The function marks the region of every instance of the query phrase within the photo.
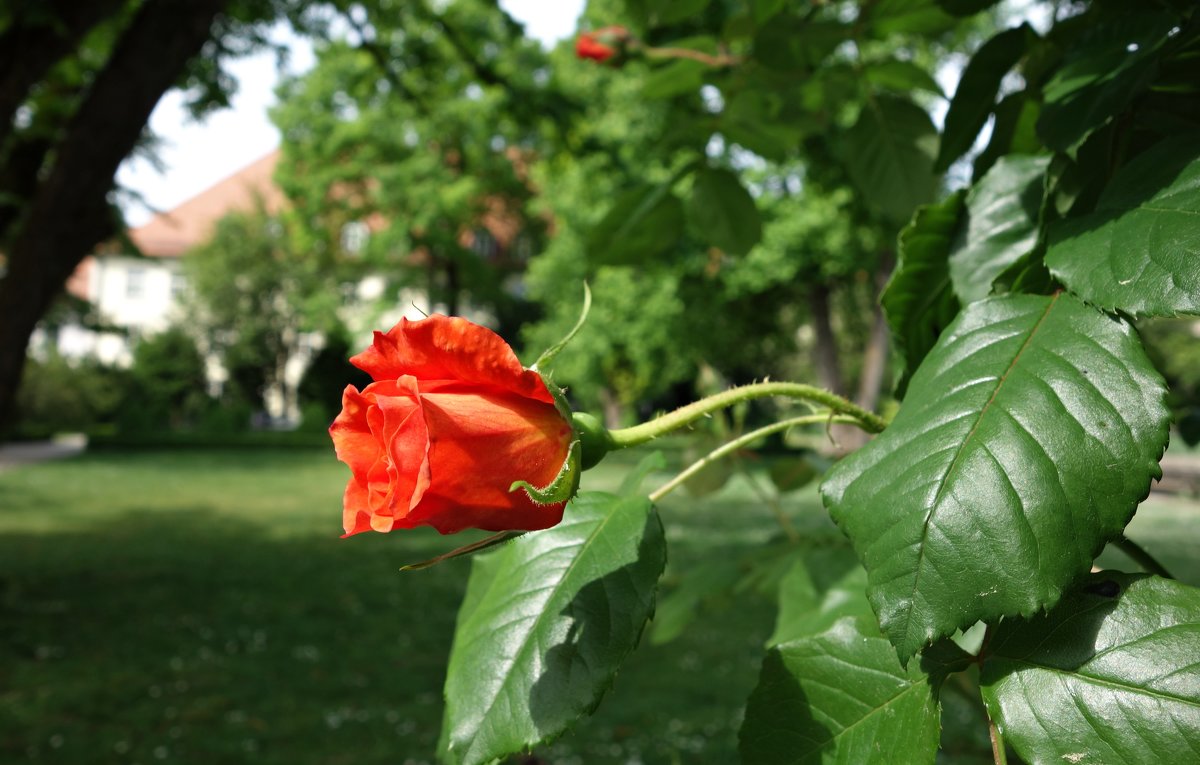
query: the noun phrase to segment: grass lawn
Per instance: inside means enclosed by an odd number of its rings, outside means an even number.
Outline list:
[[[103,451],[65,462],[25,467],[0,475],[0,762],[241,763],[430,763],[440,724],[443,670],[470,563],[461,560],[403,575],[398,567],[462,543],[427,530],[340,539],[340,494],[348,473],[326,450],[239,450]],[[645,638],[594,717],[538,753],[555,763],[734,763],[742,703],[756,680],[763,641],[772,627],[773,603],[750,587],[717,612],[702,613],[675,641],[659,645]],[[667,587],[708,560],[756,553],[778,531],[771,514],[739,479],[713,498],[697,501],[677,491],[661,507],[671,545]],[[1140,513],[1129,532],[1191,584],[1200,584],[1194,552],[1198,531],[1192,502],[1154,499]],[[786,505],[815,561],[841,555],[846,546],[809,489],[788,498]],[[630,463],[612,459],[585,477],[585,488],[613,488]],[[1103,562],[1133,570],[1120,553],[1108,552]]]

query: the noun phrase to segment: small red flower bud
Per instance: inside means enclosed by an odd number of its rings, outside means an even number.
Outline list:
[[[625,27],[617,25],[603,27],[595,31],[581,33],[578,37],[576,43],[576,54],[578,58],[594,60],[598,62],[605,62],[619,53],[624,44],[629,38],[629,32]]]
[[[523,368],[513,351],[496,333],[463,319],[435,315],[420,321],[403,320],[387,333],[376,332],[372,346],[350,360],[375,380],[361,391],[349,385],[343,393],[343,409],[329,429],[339,459],[350,467],[352,475],[345,491],[343,517],[346,534],[430,525],[445,535],[469,528],[492,530],[537,530],[560,523],[565,503],[538,505],[523,491],[509,491],[514,480],[540,487],[551,483],[565,463],[574,437],[571,423],[556,408],[554,398],[537,372]]]
[[[600,62],[606,61],[616,53],[615,49],[596,41],[591,33],[583,33],[579,35],[576,44],[576,54],[579,59],[591,59]]]

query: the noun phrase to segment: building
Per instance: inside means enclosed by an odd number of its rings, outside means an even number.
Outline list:
[[[148,223],[128,231],[128,238],[141,255],[123,253],[119,244],[109,243],[83,261],[68,282],[68,292],[89,302],[105,324],[117,331],[99,332],[71,323],[60,328],[54,338],[41,339],[54,344],[62,355],[69,357],[93,357],[107,364],[128,365],[132,360],[132,347],[140,337],[163,330],[181,317],[181,298],[187,287],[180,260],[185,253],[209,239],[221,217],[233,212],[253,210],[259,204],[268,212],[279,212],[286,200],[271,179],[280,155],[276,150],[170,210],[158,213]]]
[[[281,154],[276,150],[166,212],[157,213],[148,223],[127,232],[132,248],[123,248],[120,243],[108,243],[82,262],[67,284],[68,292],[90,304],[104,330],[73,322],[35,333],[31,349],[35,354],[52,346],[67,358],[93,357],[106,364],[130,365],[137,340],[163,330],[184,318],[182,299],[188,289],[181,258],[210,239],[219,221],[228,214],[262,209],[270,215],[286,209],[287,199],[272,179]],[[379,276],[369,276],[355,285],[348,285],[342,317],[348,327],[369,340],[371,328],[391,326],[403,316],[417,320],[426,311],[445,311],[445,307],[431,304],[422,290],[406,289],[384,301],[388,281]],[[462,232],[459,243],[491,262],[517,257],[522,264],[529,254],[529,243],[512,213],[498,200],[492,200],[475,226]],[[323,338],[314,334],[301,337],[300,352],[288,360],[281,389],[265,391],[265,399],[271,421],[294,424],[299,416],[294,393],[313,353],[323,347]],[[350,255],[360,251],[374,231],[387,224],[377,214],[365,220],[348,222],[341,231],[341,248]],[[208,360],[208,374],[213,394],[220,390],[228,376],[215,355]],[[488,316],[467,308],[462,312],[480,323],[490,323]],[[408,253],[412,262],[422,262],[421,251]],[[519,278],[509,288],[519,292]]]

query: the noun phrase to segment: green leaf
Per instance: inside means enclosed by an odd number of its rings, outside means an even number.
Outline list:
[[[697,172],[687,210],[689,222],[704,238],[707,242],[730,254],[743,255],[760,241],[762,233],[761,218],[755,202],[733,172],[717,168],[706,168]]]
[[[949,14],[960,17],[964,17],[973,15],[989,8],[997,4],[1000,0],[937,0],[939,6]]]
[[[806,20],[796,16],[780,14],[761,27],[754,40],[754,57],[769,69],[787,72],[803,71],[819,66],[850,34],[850,26],[839,22],[819,20]]]
[[[619,195],[606,215],[588,234],[587,247],[589,258],[596,264],[635,265],[660,254],[676,244],[682,236],[684,219],[682,202],[670,191],[670,184],[641,184]]]
[[[937,187],[937,178],[933,171],[933,157],[936,152],[937,133],[927,113],[911,101],[880,95],[864,106],[857,122],[846,135],[842,155],[852,179],[870,206],[874,208],[896,223],[906,222],[917,206],[931,200]]]
[[[1023,91],[1005,96],[994,109],[995,119],[992,134],[987,146],[976,158],[973,165],[973,177],[977,179],[983,176],[1002,155],[1009,154],[1035,154],[1042,150],[1042,144],[1036,133],[1036,123],[1040,110],[1040,104]]]
[[[808,457],[802,455],[777,458],[770,460],[768,472],[770,479],[777,490],[782,493],[795,491],[808,485],[819,476],[819,470]]]
[[[697,92],[704,82],[705,67],[702,63],[687,59],[680,59],[650,71],[642,84],[642,95],[648,99],[664,99]]]
[[[960,304],[951,287],[948,260],[952,238],[957,230],[965,193],[960,191],[939,203],[920,207],[912,221],[900,232],[897,265],[881,297],[881,301],[894,338],[903,353],[902,366],[896,387],[896,397],[903,398],[912,374],[960,309]]]
[[[913,62],[899,59],[889,59],[865,64],[863,73],[868,82],[878,87],[904,93],[921,90],[944,98],[941,87],[928,71]]]
[[[1091,214],[1058,222],[1050,227],[1046,263],[1053,275],[1086,300],[1102,308],[1117,309],[1133,315],[1168,316],[1183,313],[1200,313],[1200,134],[1192,133],[1167,139],[1132,160],[1115,175],[1099,199],[1096,210]]]
[[[528,748],[562,733],[579,717],[595,708],[625,657],[632,651],[654,606],[656,584],[665,564],[665,544],[660,522],[648,500],[594,493],[577,496],[568,506],[563,522],[554,528],[525,535],[494,554],[478,557],[458,619],[446,681],[445,750],[452,761],[465,765],[484,763]]]
[[[1071,49],[1063,64],[1043,88],[1044,106],[1036,127],[1048,147],[1062,151],[1074,146],[1091,131],[1125,108],[1138,94],[1145,91],[1157,71],[1160,50],[1179,21],[1174,14],[1148,9],[1125,14],[1118,22],[1110,19],[1104,23],[1092,25],[1089,35]]]
[[[949,271],[955,293],[964,304],[976,301],[988,295],[996,278],[1033,248],[1037,241],[1039,213],[1044,195],[1044,175],[1050,160],[1050,155],[1035,156],[1003,156],[970,190],[966,199],[966,219],[961,225],[950,254]]]
[[[934,763],[939,737],[939,710],[935,691],[940,678],[931,678],[915,665],[902,669],[890,644],[878,634],[861,591],[834,589],[821,608],[827,618],[847,611],[824,631],[784,642],[772,648],[765,657],[758,684],[749,699],[738,742],[743,763],[750,764],[844,763],[848,765],[872,762]]]
[[[665,457],[661,451],[653,451],[643,456],[634,467],[627,472],[623,478],[617,493],[622,496],[632,496],[638,494],[644,481],[652,472],[665,470],[667,465]]]
[[[878,637],[875,618],[865,594],[867,583],[866,571],[857,564],[819,598],[817,588],[803,560],[797,560],[780,583],[780,601],[775,629],[766,643],[770,646],[817,635],[830,629],[840,620],[851,617],[858,621],[859,629]]]
[[[1006,75],[1025,53],[1027,44],[1033,32],[1026,24],[998,33],[982,45],[966,66],[947,111],[940,148],[935,167],[939,171],[944,171],[958,158],[970,150],[993,109],[1001,82]]]
[[[651,644],[658,645],[668,643],[683,634],[706,604],[721,595],[731,591],[742,573],[742,561],[736,558],[720,557],[687,571],[680,584],[660,597],[649,636]]]
[[[1050,613],[1028,621],[1004,621],[995,631],[981,675],[982,692],[989,711],[1011,747],[1027,762],[1130,764],[1200,762],[1200,590],[1167,579],[1102,571],[1092,575]]]
[[[710,0],[653,0],[649,3],[652,14],[652,22],[656,25],[669,25],[690,19],[703,12],[708,5]]]
[[[789,0],[752,0],[753,10],[753,16],[756,24],[762,24],[767,21],[780,12],[787,6]]]
[[[1104,544],[1119,535],[1160,470],[1157,463],[1167,443],[1169,418],[1163,381],[1146,356],[1133,326],[1097,311],[1065,293],[1052,296],[1004,295],[969,305],[944,334],[913,377],[906,400],[890,426],[880,436],[833,467],[822,486],[823,499],[836,523],[846,532],[869,573],[869,597],[883,629],[905,661],[927,643],[979,622],[1053,607],[1070,581],[1086,571]]]
[[[935,34],[953,27],[958,21],[943,10],[935,0],[879,0],[870,6],[870,20],[875,34],[882,38],[904,33],[927,35]]]
[[[784,161],[799,143],[801,134],[794,125],[781,123],[764,94],[753,91],[744,91],[734,96],[719,117],[717,128],[730,141],[765,158],[777,161]]]

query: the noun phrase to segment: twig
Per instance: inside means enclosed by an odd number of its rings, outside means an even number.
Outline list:
[[[1122,537],[1112,543],[1146,571],[1161,577],[1171,579],[1175,578],[1162,564],[1139,545],[1126,537]]]
[[[765,436],[788,429],[797,425],[820,424],[826,420],[826,414],[816,414],[787,419],[752,431],[722,445],[689,466],[649,495],[651,502],[657,502],[691,477],[712,463]],[[833,420],[853,424],[860,424],[858,420],[850,416],[838,416]]]

